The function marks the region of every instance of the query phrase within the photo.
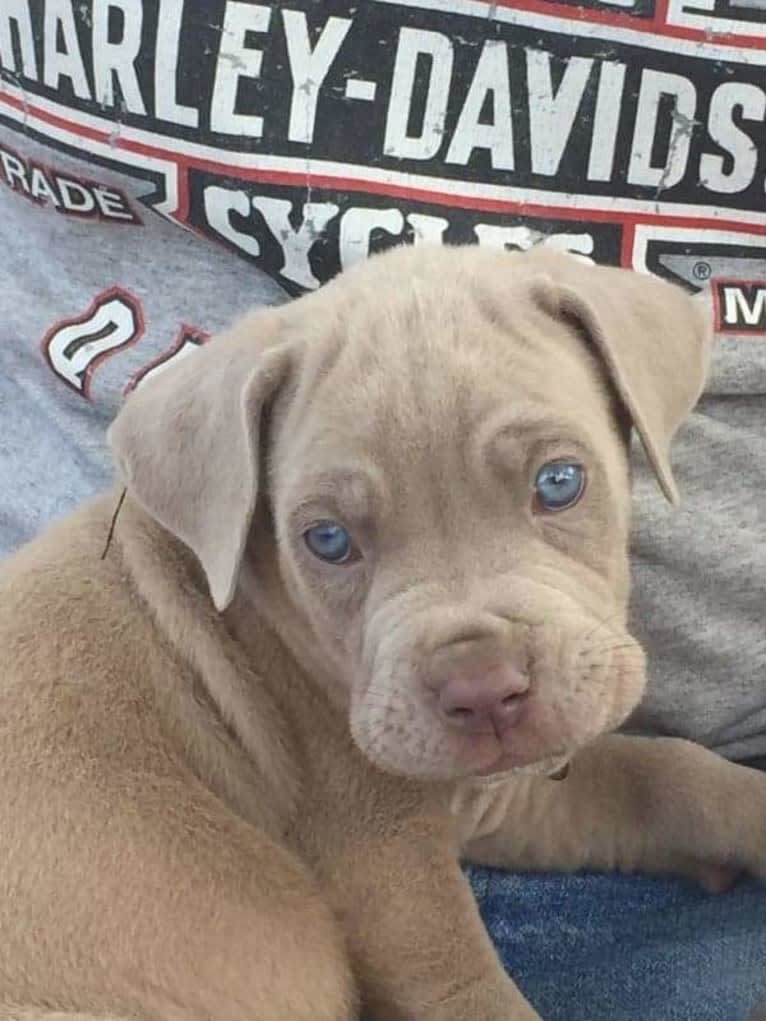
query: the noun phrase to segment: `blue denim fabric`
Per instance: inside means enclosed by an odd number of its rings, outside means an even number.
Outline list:
[[[744,880],[727,894],[712,896],[684,881],[644,876],[595,875],[520,875],[473,867],[467,871],[483,917],[506,968],[546,1021],[745,1021],[757,1006],[766,1008],[766,885]]]

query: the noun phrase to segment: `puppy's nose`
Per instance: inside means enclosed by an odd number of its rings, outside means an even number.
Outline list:
[[[449,677],[439,689],[438,702],[440,712],[448,726],[468,734],[494,734],[499,738],[517,724],[524,708],[529,687],[528,676],[508,664],[502,664],[476,674],[462,673]]]

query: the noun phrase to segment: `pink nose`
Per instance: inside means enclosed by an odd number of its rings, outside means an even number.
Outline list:
[[[499,738],[517,724],[524,708],[530,681],[525,674],[507,664],[500,664],[477,674],[461,673],[448,678],[439,690],[438,703],[441,714],[449,726],[468,734],[494,734]]]

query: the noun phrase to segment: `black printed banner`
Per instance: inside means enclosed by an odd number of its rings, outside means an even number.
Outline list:
[[[148,203],[157,211],[231,247],[273,275],[294,294],[315,287],[370,251],[403,241],[468,242],[516,248],[548,243],[601,262],[653,269],[696,287],[723,276],[746,282],[766,278],[766,0],[596,0],[588,4],[539,0],[488,3],[483,0],[387,0],[270,3],[100,0],[3,0],[0,12],[0,114],[53,145],[154,183]],[[7,185],[17,190],[31,187],[18,165],[3,163]]]

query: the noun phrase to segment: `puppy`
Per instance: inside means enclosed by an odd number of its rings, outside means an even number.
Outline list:
[[[83,509],[12,558],[0,571],[0,1018],[190,1021],[347,1021],[358,1016],[387,1021],[528,1021],[538,1016],[500,966],[458,865],[459,858],[511,868],[677,871],[717,887],[739,869],[766,876],[766,778],[683,741],[608,736],[638,703],[644,686],[644,655],[627,631],[630,431],[636,428],[666,496],[677,497],[668,457],[672,436],[702,391],[710,338],[694,302],[670,284],[620,270],[587,266],[566,255],[417,247],[376,257],[304,299],[250,318],[129,396],[109,435],[127,493],[110,536],[118,492]]]

